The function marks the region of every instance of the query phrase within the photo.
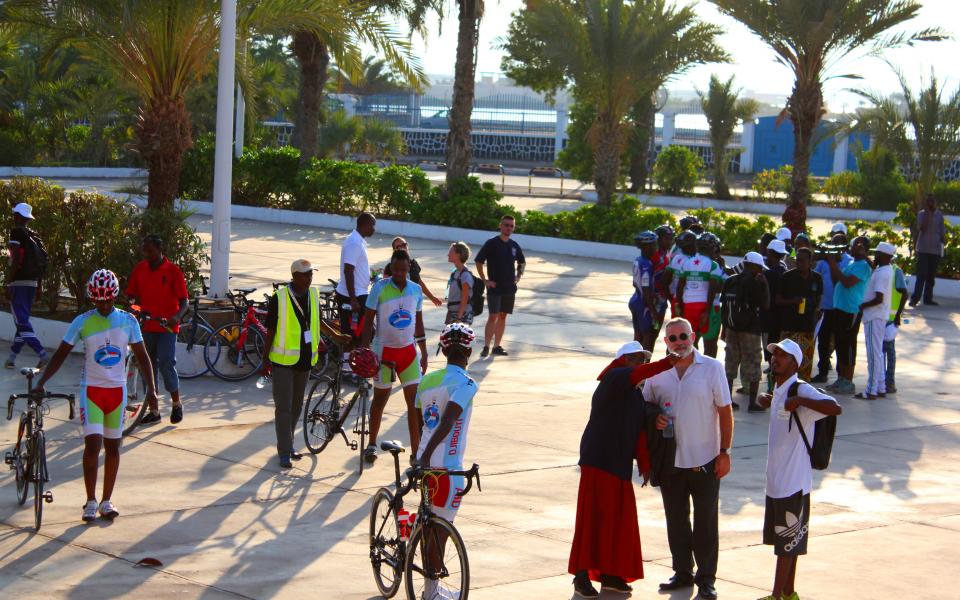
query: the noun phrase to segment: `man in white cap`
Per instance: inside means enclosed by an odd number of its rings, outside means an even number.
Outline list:
[[[18,354],[26,343],[39,357],[38,368],[42,368],[48,361],[48,354],[33,330],[30,320],[32,305],[40,287],[42,278],[45,274],[48,255],[41,239],[37,233],[26,226],[33,218],[31,205],[19,202],[13,209],[13,218],[14,226],[10,233],[8,244],[10,260],[10,269],[6,279],[16,330],[10,354],[5,364],[6,368],[13,368]]]
[[[770,308],[770,295],[767,281],[763,274],[767,268],[761,255],[756,252],[748,252],[741,263],[743,267],[741,272],[732,276],[725,281],[721,293],[721,315],[726,346],[725,357],[725,371],[730,391],[739,371],[741,384],[749,393],[749,412],[760,412],[764,410],[756,404],[762,372],[762,350],[760,313]],[[738,405],[734,401],[732,410],[738,410]]]
[[[854,397],[861,399],[873,400],[879,397],[886,397],[886,386],[885,363],[883,352],[883,340],[891,304],[891,290],[894,273],[890,264],[897,251],[890,242],[880,242],[874,250],[876,267],[870,276],[860,308],[862,312],[862,325],[864,330],[868,365],[868,381],[865,390]]]
[[[788,270],[795,268],[794,254],[793,251],[793,236],[791,230],[785,227],[780,227],[775,233],[775,239],[784,242],[786,252],[783,260]]]
[[[766,475],[766,504],[763,543],[773,546],[777,560],[772,593],[761,600],[798,599],[795,587],[797,557],[806,553],[809,532],[810,494],[812,487],[812,468],[807,449],[800,431],[801,427],[812,444],[816,422],[825,416],[841,414],[842,410],[836,400],[797,378],[797,370],[803,356],[800,347],[792,339],[785,339],[776,344],[770,344],[768,349],[771,353],[771,368],[777,384],[773,394],[764,394],[758,399],[761,405],[772,408],[769,424]]]
[[[262,370],[265,374],[272,372],[272,388],[275,405],[275,425],[280,466],[285,469],[292,468],[291,460],[299,460],[302,456],[293,450],[294,432],[300,417],[306,384],[312,367],[317,363],[319,355],[320,324],[319,292],[312,284],[313,269],[310,262],[304,259],[298,259],[291,264],[291,283],[278,289],[268,302],[265,325],[267,329],[265,347],[269,349],[269,355],[264,358]]]
[[[826,383],[831,369],[831,357],[835,349],[836,313],[833,300],[834,296],[834,280],[829,261],[824,257],[820,257],[813,270],[821,276],[823,283],[823,293],[820,304],[821,317],[816,330],[818,349],[818,355],[817,374],[810,380],[814,383]],[[835,223],[832,228],[830,246],[847,248],[846,227],[845,223]],[[853,257],[845,250],[838,255],[838,267],[841,272],[853,261]]]

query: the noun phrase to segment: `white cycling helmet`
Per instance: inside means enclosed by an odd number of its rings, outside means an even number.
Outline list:
[[[92,274],[87,283],[87,294],[90,299],[94,301],[101,301],[114,300],[119,294],[119,281],[117,277],[111,270],[105,269],[99,269]]]

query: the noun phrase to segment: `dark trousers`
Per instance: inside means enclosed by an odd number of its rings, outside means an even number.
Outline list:
[[[170,393],[179,392],[179,381],[176,369],[176,344],[177,334],[170,332],[143,332],[143,340],[153,368],[154,380],[158,384],[158,373],[162,377],[165,389]]]
[[[835,311],[832,309],[822,311],[822,322],[818,334],[817,342],[818,356],[818,372],[828,373],[831,369],[831,357],[835,348],[835,341],[834,339],[836,326],[835,321]]]
[[[341,332],[352,335],[353,329],[353,313],[350,305],[350,301],[349,297],[336,293],[336,299],[339,309],[338,313],[340,324]],[[361,307],[361,314],[357,316],[358,325],[363,326],[359,322],[365,311],[365,305],[367,298],[367,294],[356,297]],[[359,339],[360,335],[359,333],[352,336]]]
[[[924,253],[918,253],[917,258],[917,269],[915,286],[910,302],[919,303],[922,297],[923,302],[928,303],[933,301],[933,291],[938,265],[941,259],[940,254]]]
[[[718,506],[720,482],[715,478],[713,460],[698,471],[687,469],[674,469],[663,477],[660,485],[667,525],[668,541],[672,557],[672,566],[675,573],[682,578],[693,578],[694,560],[697,566],[695,581],[698,585],[715,583],[718,558]],[[690,515],[690,503],[691,497],[693,506],[693,523],[691,528]]]
[[[305,370],[298,370],[288,367],[273,365],[272,385],[273,397],[275,404],[275,426],[278,454],[289,456],[293,451],[293,440],[295,431],[300,418],[309,371]]]
[[[10,294],[12,311],[16,327],[14,341],[11,347],[11,354],[17,355],[26,343],[41,358],[46,356],[46,352],[34,331],[30,322],[31,311],[37,288],[29,286],[12,286],[8,288]]]

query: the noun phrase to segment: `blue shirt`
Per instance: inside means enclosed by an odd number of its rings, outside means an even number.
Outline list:
[[[833,300],[834,292],[834,285],[829,264],[826,260],[821,260],[816,263],[814,270],[821,275],[823,283],[823,293],[820,308],[823,310],[830,310],[834,308]],[[841,272],[854,260],[849,254],[843,253],[838,264]]]
[[[866,289],[872,270],[866,259],[854,261],[841,271],[846,276],[853,275],[859,280],[854,286],[846,287],[838,282],[834,287],[834,308],[849,314],[856,314],[860,312],[860,305],[862,304]]]
[[[80,386],[109,387],[124,387],[126,383],[126,360],[130,345],[139,343],[143,341],[139,324],[134,316],[122,310],[114,308],[107,316],[101,315],[96,309],[90,310],[75,318],[70,325],[62,341],[74,347],[83,340],[85,352],[85,360],[80,382]]]
[[[652,293],[651,287],[654,282],[654,266],[652,261],[640,254],[635,260],[633,264],[633,285],[635,289],[634,297],[637,299],[642,299],[645,293]]]

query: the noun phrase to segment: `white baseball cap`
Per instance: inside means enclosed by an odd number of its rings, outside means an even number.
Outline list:
[[[308,273],[313,271],[312,265],[308,260],[304,259],[299,259],[294,261],[291,265],[291,274],[300,273]]]
[[[757,252],[751,251],[746,254],[743,259],[743,262],[754,264],[760,266],[764,270],[768,270],[768,267],[765,265],[763,257]]]
[[[791,339],[788,338],[776,343],[771,343],[767,345],[767,350],[772,353],[776,347],[790,355],[795,359],[798,367],[803,363],[803,354],[799,345]]]
[[[848,231],[847,226],[842,222],[837,222],[832,226],[831,230],[831,234],[838,233],[842,233],[847,236]]]
[[[896,247],[892,244],[888,242],[881,242],[874,248],[874,252],[886,254],[890,256],[896,256]]]
[[[786,246],[783,240],[779,239],[775,239],[770,242],[767,247],[768,250],[771,250],[780,254],[787,254]]]
[[[29,204],[21,202],[14,206],[13,212],[29,220],[33,220],[34,218],[32,214],[32,208]]]
[[[615,357],[618,359],[627,354],[644,353],[649,358],[652,354],[648,351],[637,341],[631,341],[621,346],[618,350]]]
[[[790,229],[785,227],[782,227],[776,231],[775,236],[777,240],[785,241],[793,239],[792,233]]]

